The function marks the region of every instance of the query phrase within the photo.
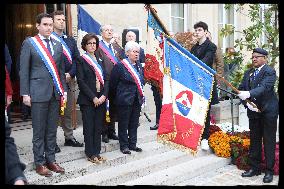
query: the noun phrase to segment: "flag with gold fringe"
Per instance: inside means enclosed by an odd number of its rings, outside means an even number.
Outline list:
[[[216,72],[210,68],[172,39],[165,36],[164,39],[164,61],[165,69],[163,85],[163,99],[158,132],[158,141],[166,143],[184,151],[196,153],[200,142],[201,136],[203,132],[210,100],[211,100],[211,95],[214,79],[214,75]]]

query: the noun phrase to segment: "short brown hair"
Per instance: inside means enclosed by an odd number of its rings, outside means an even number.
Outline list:
[[[64,15],[65,16],[64,12],[61,10],[57,10],[52,13],[51,14],[51,15],[54,20],[54,16],[59,15]]]
[[[86,51],[86,46],[89,40],[93,39],[94,37],[96,40],[96,50],[98,49],[99,45],[99,40],[95,33],[89,33],[85,35],[82,40],[81,44],[81,48],[85,51]]]

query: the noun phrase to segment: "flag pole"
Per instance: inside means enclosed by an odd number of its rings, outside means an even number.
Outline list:
[[[217,74],[215,74],[217,80],[218,79],[220,81],[222,81],[235,92],[238,94],[241,92],[236,88],[229,82],[223,77]],[[258,109],[258,112],[261,112],[256,105],[257,104],[255,104],[249,100],[247,99],[245,99],[245,103],[246,102],[253,106],[253,107]]]
[[[170,38],[170,35],[166,28],[159,18],[157,14],[155,9],[153,8],[152,7],[150,4],[145,4],[145,8],[148,10],[150,10],[150,11],[154,17],[160,25],[164,31],[166,35],[167,34]]]

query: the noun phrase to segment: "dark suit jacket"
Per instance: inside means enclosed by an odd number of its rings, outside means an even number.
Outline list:
[[[200,46],[198,43],[193,46],[191,50],[191,53],[204,63],[211,68],[213,68],[213,63],[215,58],[217,46],[213,43],[207,38]],[[212,96],[211,103],[213,105],[219,103],[217,91],[216,84],[216,82],[215,82],[213,86]],[[216,81],[216,79],[214,80]]]
[[[113,97],[115,105],[125,105],[129,106],[133,105],[133,103],[136,97],[137,97],[140,104],[141,105],[143,104],[142,100],[143,100],[139,92],[136,84],[132,76],[131,75],[122,63],[120,63],[115,65],[112,71],[110,78],[110,93]],[[143,80],[143,73],[142,67],[140,62],[137,63],[137,64],[139,72]],[[144,81],[142,81],[142,86],[144,85]]]
[[[114,64],[112,62],[106,55],[101,48],[98,48],[97,52],[95,53],[100,56],[99,57],[100,59],[104,59],[105,61],[106,70],[109,74],[110,75],[112,70],[114,66]],[[118,45],[116,44],[112,44],[113,47],[115,52],[114,51],[116,58],[117,56],[118,61],[122,60],[124,57],[125,56],[124,53],[123,49]]]
[[[76,74],[76,67],[78,60],[80,56],[80,54],[77,47],[77,44],[74,38],[70,36],[67,36],[67,38],[63,38],[64,41],[69,48],[71,52],[72,60],[72,65],[70,64],[65,55],[64,56],[65,69],[65,73],[69,73],[72,78],[74,78]]]
[[[31,102],[45,102],[49,101],[54,93],[57,100],[59,100],[60,96],[56,90],[53,82],[52,77],[40,56],[32,45],[29,39],[25,39],[22,46],[20,57],[20,95],[31,95]],[[54,53],[53,58],[56,64],[59,76],[63,86],[65,92],[67,90],[64,68],[63,57],[63,52],[62,45],[57,40],[51,39],[53,46]]]
[[[26,167],[26,165],[21,162],[20,161],[17,151],[16,144],[15,146],[14,139],[10,136],[11,134],[11,129],[6,119],[5,122],[5,183],[8,184],[14,184],[15,181],[19,179],[26,181],[27,181],[24,174],[23,173]]]
[[[97,97],[98,98],[100,97],[98,93],[97,94],[96,83],[96,75],[91,66],[81,57],[80,56],[79,61],[77,67],[77,80],[80,91],[79,94],[77,101],[78,104],[91,105],[93,105],[93,98]],[[95,53],[98,62],[102,68],[103,69],[104,81],[104,86],[103,88],[101,84],[100,92],[101,91],[100,93],[107,97],[108,97],[109,83],[109,74],[106,70],[106,59],[100,59],[97,53]]]
[[[247,114],[250,119],[253,118],[257,118],[260,116],[264,116],[268,118],[276,117],[277,119],[279,108],[278,99],[275,92],[274,91],[274,86],[276,79],[276,74],[275,70],[266,64],[265,64],[257,75],[255,79],[256,80],[252,80],[252,76],[254,71],[254,69],[249,69],[249,70],[245,72],[243,79],[238,89],[244,91],[249,91],[251,96],[249,100],[255,103],[259,109],[260,109],[261,113],[254,112],[248,109]],[[246,108],[246,105],[244,101],[242,101],[245,106]]]

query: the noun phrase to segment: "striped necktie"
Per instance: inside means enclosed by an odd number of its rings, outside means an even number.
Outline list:
[[[256,76],[259,72],[258,68],[257,70],[256,68],[253,74],[253,81],[256,77]]]

